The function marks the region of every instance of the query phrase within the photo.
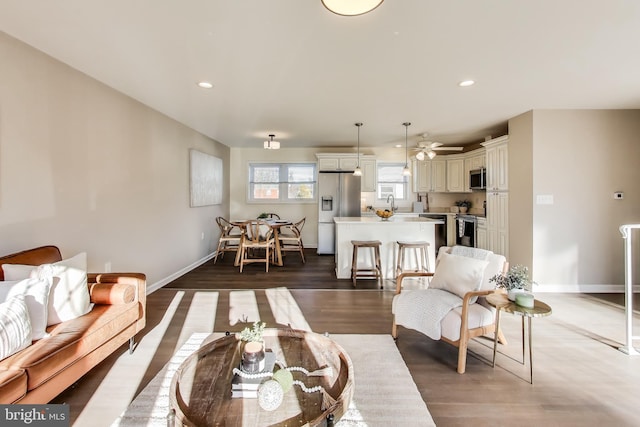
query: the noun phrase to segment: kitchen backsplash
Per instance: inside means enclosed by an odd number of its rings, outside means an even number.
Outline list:
[[[459,200],[469,200],[471,204],[470,212],[479,214],[483,212],[483,203],[486,199],[486,193],[482,191],[467,193],[428,193],[428,202],[429,210],[433,212],[439,212],[448,211],[451,206],[455,206],[455,202]],[[389,204],[384,200],[377,200],[375,192],[361,192],[361,208],[364,212],[367,206],[372,206],[375,208],[388,208]],[[418,193],[410,193],[409,199],[405,200],[396,200],[395,203],[400,211],[411,211],[413,207],[413,202],[418,200]],[[425,193],[419,193],[422,197],[423,203],[426,207],[426,200],[424,200]]]

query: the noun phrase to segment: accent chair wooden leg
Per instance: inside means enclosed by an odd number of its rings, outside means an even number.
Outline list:
[[[395,316],[393,322],[392,326],[392,330],[391,334],[394,340],[397,339],[397,326],[395,320]]]
[[[460,374],[464,374],[466,370],[467,348],[468,341],[463,341],[461,340],[459,344],[458,364],[457,371]]]

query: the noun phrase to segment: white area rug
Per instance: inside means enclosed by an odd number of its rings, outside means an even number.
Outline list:
[[[331,335],[331,337],[343,347],[352,360],[354,368],[354,395],[349,409],[336,425],[342,427],[367,427],[397,425],[402,426],[434,426],[435,424],[413,381],[391,335]],[[220,334],[196,333],[181,347],[167,364],[141,392],[122,415],[113,423],[112,427],[122,426],[139,427],[143,426],[166,427],[169,408],[169,390],[172,377],[183,360],[199,348],[202,343],[223,336]]]

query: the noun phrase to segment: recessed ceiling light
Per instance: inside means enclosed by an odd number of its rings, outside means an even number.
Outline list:
[[[475,81],[473,80],[464,80],[465,81],[461,81],[459,84],[460,87],[466,87],[471,86],[475,84]]]
[[[395,147],[397,148],[401,148],[404,146],[401,144],[396,144]]]
[[[202,81],[198,83],[198,85],[200,88],[209,89],[213,88],[213,84],[209,82],[205,81]]]

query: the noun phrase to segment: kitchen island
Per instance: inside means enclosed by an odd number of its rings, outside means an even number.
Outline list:
[[[379,240],[382,244],[380,249],[381,255],[381,263],[383,279],[395,279],[395,270],[397,258],[397,241],[413,242],[418,241],[426,241],[430,243],[429,252],[429,263],[432,270],[435,263],[435,231],[434,226],[444,222],[428,218],[401,216],[395,216],[385,221],[377,217],[334,217],[336,238],[335,248],[336,275],[338,279],[351,279],[352,248],[351,240]],[[358,263],[363,269],[365,265],[372,265],[372,260],[369,251],[358,251]],[[414,256],[406,256],[405,260],[409,261],[406,268],[412,268],[415,263]]]

